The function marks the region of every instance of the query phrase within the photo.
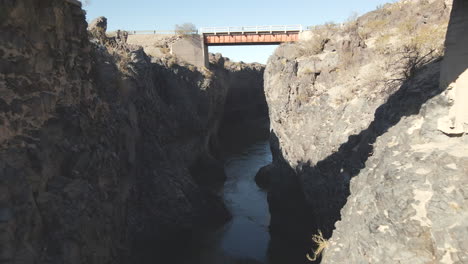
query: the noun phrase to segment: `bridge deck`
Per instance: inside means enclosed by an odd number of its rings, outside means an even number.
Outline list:
[[[291,42],[298,41],[298,34],[284,33],[275,33],[271,34],[248,34],[240,35],[234,34],[228,35],[224,34],[212,35],[204,35],[204,43],[209,46],[238,45],[268,45],[279,44],[285,42]]]
[[[221,27],[201,28],[200,32],[203,36],[204,43],[209,46],[236,45],[266,45],[279,44],[285,42],[291,42],[298,41],[299,34],[302,30],[302,25],[296,25],[288,26],[254,26],[232,27]]]
[[[261,34],[284,33],[297,33],[303,31],[302,25],[286,25],[276,26],[270,25],[268,26],[252,26],[230,27],[204,27],[199,30],[200,34],[207,35],[215,34],[213,35],[223,34],[227,35],[234,34]]]

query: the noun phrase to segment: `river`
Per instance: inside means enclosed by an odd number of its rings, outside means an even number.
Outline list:
[[[267,263],[267,252],[270,239],[268,228],[270,218],[267,201],[267,194],[256,185],[254,178],[257,171],[262,167],[270,163],[272,159],[268,140],[261,140],[236,149],[225,158],[225,172],[228,178],[219,192],[224,199],[227,206],[232,214],[232,220],[217,230],[193,239],[193,247],[187,252],[191,259],[191,263],[210,264],[253,263]]]

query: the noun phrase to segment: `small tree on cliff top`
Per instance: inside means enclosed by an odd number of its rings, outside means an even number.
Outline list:
[[[175,30],[176,34],[180,35],[185,36],[189,35],[194,34],[198,31],[197,30],[196,26],[192,23],[185,23],[181,25],[175,25]]]

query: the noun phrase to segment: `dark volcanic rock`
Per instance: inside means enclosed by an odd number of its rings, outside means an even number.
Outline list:
[[[84,12],[77,1],[26,0],[2,2],[0,26],[0,174],[0,263],[130,263],[129,257],[142,249],[141,245],[154,246],[149,251],[153,254],[171,253],[165,246],[179,243],[193,230],[224,223],[230,216],[220,198],[206,190],[195,181],[190,169],[200,160],[209,161],[202,169],[197,179],[203,183],[205,175],[223,180],[224,174],[212,151],[217,148],[217,133],[228,88],[220,78],[178,65],[170,66],[162,62],[152,63],[142,49],[107,40],[102,19],[96,26],[102,34],[101,41],[89,41]]]
[[[97,31],[106,32],[107,30],[107,18],[102,16],[92,20],[88,27],[88,30],[91,31]]]
[[[219,54],[210,54],[210,63],[215,67],[226,69],[222,72],[217,72],[217,76],[222,76],[229,88],[226,99],[223,117],[220,127],[220,142],[224,149],[234,149],[240,145],[245,143],[268,139],[269,131],[269,125],[268,108],[265,97],[263,77],[265,66],[261,64],[255,63],[232,62],[228,58],[224,58]]]
[[[255,181],[258,186],[264,189],[268,189],[268,187],[270,184],[271,177],[275,177],[272,175],[275,173],[276,169],[274,164],[270,164],[260,168],[255,177]]]

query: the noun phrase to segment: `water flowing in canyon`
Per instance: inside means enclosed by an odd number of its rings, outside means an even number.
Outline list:
[[[223,186],[218,192],[224,199],[232,215],[232,220],[216,230],[205,235],[192,237],[193,241],[190,256],[191,263],[266,263],[268,245],[270,238],[268,231],[269,215],[266,193],[255,184],[254,177],[259,168],[271,162],[271,155],[268,140],[261,140],[238,148],[226,156],[224,165],[227,179]]]

